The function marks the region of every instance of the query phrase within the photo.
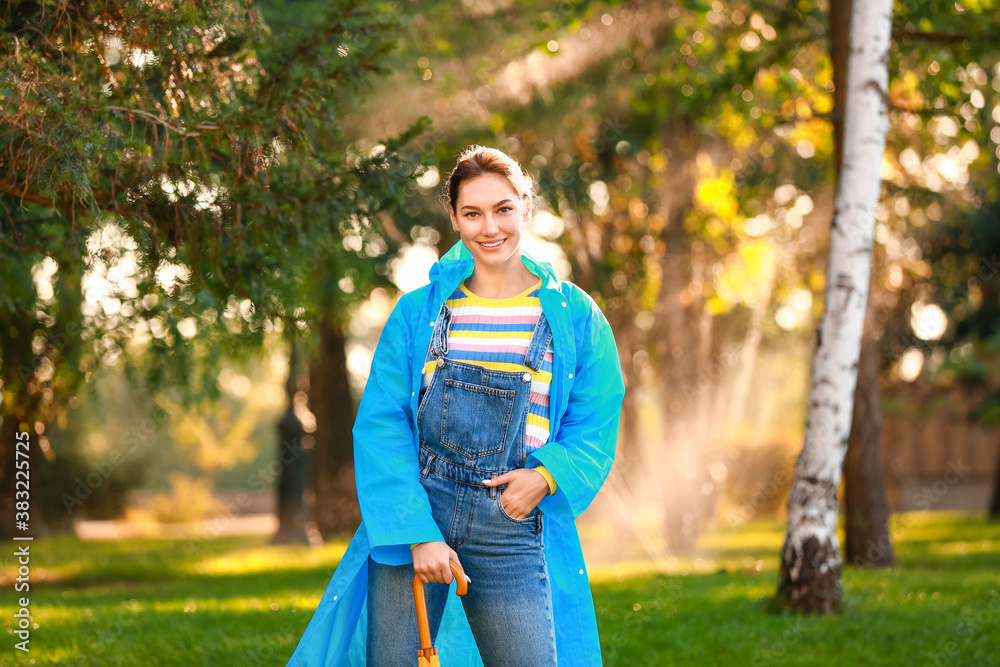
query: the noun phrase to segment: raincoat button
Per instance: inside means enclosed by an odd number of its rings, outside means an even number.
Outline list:
[[[442,358],[438,358],[436,364],[437,368],[441,368],[443,367],[445,363],[443,359]]]
[[[579,570],[579,574],[583,575],[585,570],[581,569]]]
[[[562,302],[562,307],[567,307],[567,303],[566,302]]]
[[[569,379],[572,379],[573,378],[573,374],[571,372],[568,376]]]
[[[433,321],[432,321],[429,323],[431,327],[434,327],[435,326],[435,322]]]
[[[531,379],[531,373],[527,372],[523,372],[522,378],[523,382],[529,382]]]

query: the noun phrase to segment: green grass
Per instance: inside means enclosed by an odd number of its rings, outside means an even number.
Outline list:
[[[825,618],[768,614],[768,600],[774,593],[783,526],[776,522],[754,522],[735,532],[720,528],[703,536],[697,556],[670,560],[660,572],[645,563],[591,569],[606,665],[1000,665],[1000,527],[976,516],[935,513],[896,516],[893,530],[899,565],[891,571],[845,570],[843,613]],[[83,542],[66,536],[32,542],[30,603],[34,619],[30,655],[13,650],[14,603],[12,563],[7,555],[1,573],[6,594],[0,607],[8,635],[0,665],[283,665],[315,608],[347,541],[316,548],[267,546],[265,537],[220,538],[208,541],[134,540],[119,542]]]
[[[826,618],[767,613],[776,586],[783,527],[775,523],[752,523],[737,533],[720,531],[702,536],[701,545],[708,553],[700,561],[672,563],[671,572],[623,577],[592,575],[606,664],[625,665],[1000,665],[1000,525],[967,515],[938,513],[895,516],[892,528],[899,566],[891,570],[846,569],[843,580],[844,592],[842,613]]]

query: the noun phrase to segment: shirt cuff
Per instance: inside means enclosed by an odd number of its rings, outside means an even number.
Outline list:
[[[538,466],[533,469],[544,477],[549,487],[549,495],[553,495],[556,491],[557,487],[556,483],[553,477],[544,466]]]

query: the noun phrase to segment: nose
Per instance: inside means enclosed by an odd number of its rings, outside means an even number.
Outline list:
[[[485,214],[485,219],[483,231],[485,235],[490,236],[495,235],[499,230],[498,224],[492,213]]]

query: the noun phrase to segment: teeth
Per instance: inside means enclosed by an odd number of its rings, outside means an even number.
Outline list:
[[[499,241],[488,243],[481,243],[482,246],[489,248],[496,247],[503,243],[503,239]]]

